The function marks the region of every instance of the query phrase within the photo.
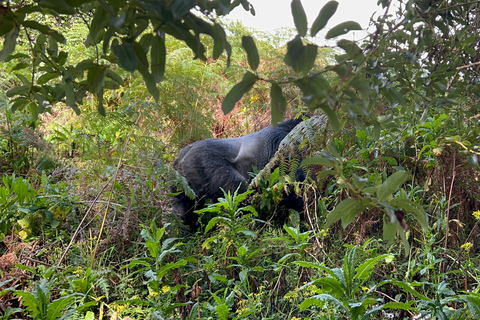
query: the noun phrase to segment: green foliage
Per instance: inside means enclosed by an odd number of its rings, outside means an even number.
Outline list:
[[[326,310],[331,307],[350,319],[366,319],[381,310],[383,307],[381,299],[377,299],[372,296],[372,292],[376,289],[376,285],[369,287],[365,287],[373,272],[373,268],[384,259],[388,262],[393,260],[393,255],[387,254],[376,256],[375,254],[357,267],[355,268],[358,247],[354,245],[345,256],[342,269],[332,269],[316,264],[301,262],[294,262],[301,266],[318,268],[328,275],[313,281],[305,285],[303,288],[314,285],[321,289],[321,293],[304,300],[300,306],[301,311],[305,310],[313,306],[317,306]],[[364,253],[375,253],[375,250],[369,250]],[[330,311],[329,314],[334,314],[334,311]]]
[[[254,221],[257,213],[254,207],[250,205],[245,206],[241,206],[242,201],[244,201],[248,195],[254,191],[249,191],[239,194],[237,189],[233,194],[229,191],[223,191],[224,195],[224,198],[220,198],[218,202],[211,205],[204,209],[195,212],[199,214],[212,213],[216,215],[209,220],[204,232],[207,232],[217,225],[223,226],[226,230],[229,238],[234,239],[240,235],[256,238],[257,235],[253,232],[249,230],[248,225]],[[209,246],[207,245],[218,237],[212,237],[205,242],[204,246]]]
[[[175,294],[185,291],[185,286],[180,284],[175,284],[172,274],[176,274],[177,278],[176,270],[190,263],[195,263],[195,259],[191,257],[184,259],[177,260],[172,257],[181,252],[178,248],[183,244],[175,243],[177,238],[169,238],[162,240],[165,230],[168,225],[162,228],[158,229],[153,221],[150,225],[150,230],[142,229],[142,236],[145,241],[145,245],[150,255],[143,258],[130,260],[128,267],[136,269],[135,274],[141,274],[145,277],[149,295],[145,300],[135,299],[129,299],[128,303],[145,305],[149,307],[149,315],[156,317],[166,317],[172,315],[176,308],[182,307],[191,304],[189,303],[175,302]]]
[[[10,103],[2,90],[0,93],[0,167],[3,172],[14,172],[18,174],[25,173],[35,167],[35,159],[34,155],[36,150],[42,150],[43,145],[42,141],[29,127],[33,126],[35,120],[25,112],[14,112]]]
[[[37,190],[32,185],[29,180],[13,175],[3,175],[2,180],[3,186],[0,186],[0,210],[2,214],[0,217],[0,241],[4,241],[6,235],[10,234],[13,228],[21,239],[27,239],[39,233],[44,228],[51,229],[46,233],[51,233],[58,229],[65,220],[68,213],[76,207],[73,203],[66,183],[51,184],[45,175],[40,178],[41,188]]]
[[[374,23],[376,31],[362,42],[341,39],[346,32],[359,29],[357,22],[347,21],[333,27],[329,24],[338,7],[338,1],[327,2],[309,27],[301,1],[291,2],[296,33],[267,38],[234,24],[226,30],[210,13],[225,14],[237,6],[253,11],[248,1],[104,2],[91,1],[84,3],[40,1],[34,4],[11,5],[2,12],[2,88],[9,93],[0,99],[2,109],[0,147],[3,178],[0,189],[2,277],[13,278],[22,270],[22,290],[16,285],[0,293],[22,298],[24,315],[40,319],[66,317],[82,319],[109,318],[329,319],[408,318],[423,316],[439,319],[478,319],[480,311],[478,256],[474,245],[478,215],[478,163],[480,130],[478,97],[478,4],[465,2],[398,1],[398,13],[388,1],[379,1],[385,11]],[[274,158],[251,182],[261,190],[230,194],[201,212],[207,232],[185,235],[169,212],[167,192],[176,182],[188,191],[188,184],[168,166],[178,149],[194,140],[251,131],[271,107],[272,123],[303,107],[324,112],[305,121],[286,137]],[[301,155],[303,168],[311,174],[304,183],[293,185],[305,201],[305,220],[276,229],[256,219],[257,210],[273,214],[278,196],[300,164],[300,158],[288,156],[293,152]],[[55,264],[59,250],[66,252],[65,268],[39,272],[29,265],[7,265],[8,257],[20,258],[31,239],[36,251],[27,263]],[[339,38],[331,57],[309,38],[328,28],[327,38]],[[54,150],[56,171],[39,168],[47,148]],[[99,240],[103,250],[90,268],[84,265],[93,258],[91,244]],[[16,297],[11,296],[3,318],[16,315]],[[74,118],[55,104],[60,101],[82,115]],[[245,203],[254,197],[261,198],[259,209]],[[227,118],[217,114],[222,106],[224,111],[239,110]],[[30,128],[37,128],[51,145],[43,142]],[[91,204],[88,210],[79,210],[78,202]],[[151,221],[149,227],[137,228],[141,221]],[[98,232],[105,211],[105,230]],[[397,234],[403,239],[401,247],[394,241]],[[159,103],[145,102],[151,94]],[[399,254],[410,246],[409,255]],[[117,180],[108,184],[115,171]],[[194,15],[199,8],[205,15]],[[12,232],[19,237],[4,237]]]
[[[184,42],[192,51],[195,57],[207,61],[206,48],[202,40],[203,33],[213,39],[215,46],[214,55],[217,59],[225,49],[230,61],[231,49],[222,26],[206,19],[195,13],[197,10],[207,16],[214,12],[220,16],[225,15],[242,3],[244,10],[250,10],[251,6],[247,0],[217,3],[185,0],[167,4],[150,1],[140,3],[130,2],[121,3],[114,1],[103,3],[98,1],[76,2],[64,2],[59,6],[47,1],[41,1],[34,5],[28,4],[21,7],[8,6],[4,13],[0,33],[4,38],[4,45],[0,53],[0,61],[10,60],[17,61],[16,69],[29,68],[33,71],[29,77],[17,74],[23,85],[12,89],[6,94],[10,97],[15,97],[14,108],[21,110],[27,106],[35,119],[57,101],[62,101],[80,114],[79,105],[87,92],[97,97],[97,109],[100,114],[105,115],[104,96],[105,89],[119,88],[125,81],[115,69],[117,64],[125,70],[130,72],[139,71],[149,92],[157,102],[160,95],[157,85],[163,78],[166,62],[165,35],[169,35]],[[55,30],[55,20],[62,20],[66,15],[74,15],[83,19],[89,28],[88,36],[85,41],[85,47],[94,47],[94,54],[77,63],[69,62],[69,51],[64,49],[69,43],[62,30]],[[18,37],[26,38],[31,59],[23,53],[14,54]],[[46,21],[39,22],[29,19],[46,14]],[[38,35],[35,40],[30,34]]]
[[[60,318],[64,309],[71,301],[73,297],[71,296],[66,296],[58,298],[50,302],[51,294],[50,292],[51,288],[47,279],[44,279],[35,285],[35,289],[31,292],[17,290],[14,292],[16,296],[20,297],[31,317],[36,320],[54,320]]]
[[[337,177],[337,183],[340,189],[348,190],[352,196],[340,202],[328,215],[325,227],[328,228],[334,223],[341,219],[343,228],[352,223],[357,216],[362,214],[365,209],[374,207],[384,211],[386,215],[383,217],[384,238],[391,242],[398,231],[402,239],[407,254],[410,246],[402,230],[401,223],[398,218],[398,212],[395,208],[411,213],[418,221],[425,231],[427,227],[426,215],[421,206],[401,195],[400,188],[404,184],[408,177],[408,173],[403,170],[396,171],[383,181],[376,173],[368,173],[361,176],[356,173],[355,162],[345,162],[345,158],[333,143],[328,145],[323,151],[319,152],[317,157],[305,159],[301,166],[318,165],[328,168],[319,173],[320,177],[332,175]],[[337,141],[337,145],[344,145],[343,142]],[[393,195],[398,194],[401,198],[399,199]]]

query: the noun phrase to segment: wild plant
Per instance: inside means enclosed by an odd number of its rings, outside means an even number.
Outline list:
[[[258,214],[254,207],[250,205],[242,206],[242,202],[254,191],[249,191],[242,193],[238,193],[238,189],[233,192],[223,190],[224,197],[218,199],[218,202],[214,203],[203,209],[197,211],[195,212],[201,215],[210,214],[214,215],[208,222],[205,228],[205,234],[217,226],[225,228],[225,234],[221,235],[220,233],[207,239],[202,246],[208,247],[211,242],[216,240],[221,236],[225,236],[228,246],[232,245],[236,246],[238,240],[238,236],[242,235],[251,238],[256,238],[257,234],[250,230],[249,226],[254,222],[264,222],[255,218]]]
[[[310,282],[301,287],[299,290],[303,290],[311,286],[315,286],[317,293],[303,301],[300,306],[300,311],[314,308],[314,306],[319,307],[321,311],[312,313],[317,314],[325,319],[335,315],[340,315],[349,319],[367,319],[381,310],[385,305],[382,299],[374,297],[374,293],[377,288],[377,284],[370,282],[375,266],[382,261],[391,262],[395,256],[390,254],[376,255],[376,249],[365,250],[365,247],[352,246],[345,255],[342,268],[329,268],[321,264],[309,262],[299,261],[293,262],[299,266],[313,268],[324,274],[324,276]],[[359,249],[362,253],[363,257],[370,255],[372,256],[356,267]]]
[[[136,273],[143,276],[148,290],[147,296],[142,299],[129,299],[128,303],[144,305],[148,308],[149,316],[154,317],[164,317],[173,316],[178,308],[184,316],[188,312],[186,307],[190,305],[185,296],[185,292],[187,287],[179,271],[179,269],[190,263],[196,264],[196,258],[190,257],[177,259],[177,255],[182,252],[179,248],[183,245],[177,238],[169,238],[163,239],[168,224],[158,229],[154,221],[152,221],[149,229],[143,227],[141,234],[145,242],[145,246],[148,254],[143,257],[131,260],[127,266]]]
[[[24,310],[30,317],[36,320],[54,320],[67,317],[75,312],[75,308],[72,308],[71,303],[75,297],[75,294],[63,295],[58,296],[55,286],[58,284],[57,271],[56,267],[51,267],[47,268],[43,266],[39,266],[36,270],[23,265],[18,265],[18,267],[39,276],[41,279],[33,283],[33,289],[29,288],[20,290],[13,288],[9,289],[16,296],[20,298],[25,307]]]

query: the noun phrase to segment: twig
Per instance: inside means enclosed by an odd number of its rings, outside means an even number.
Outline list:
[[[447,85],[446,90],[447,91],[449,90],[453,82],[457,76],[459,74],[460,70],[466,69],[477,65],[480,65],[480,62],[475,62],[470,64],[462,66],[456,68],[457,72],[455,74],[452,78]]]
[[[101,190],[93,201],[89,208],[80,222],[68,245],[57,264],[59,267],[65,257],[76,237],[82,225],[86,218],[89,214],[98,200],[98,199],[113,178],[113,175],[104,185]]]
[[[106,219],[109,209],[112,197],[113,197],[113,188],[115,184],[113,183],[112,182],[111,189],[112,187],[112,192],[110,192],[106,207],[105,209],[101,227],[98,235],[97,240],[91,259],[91,263],[90,263],[92,267],[95,259],[96,254],[105,225],[106,221]],[[113,176],[113,181],[116,181],[118,176],[119,171],[122,165],[122,157],[124,154],[129,141],[134,129],[134,127],[132,127],[132,129],[129,134],[126,140],[122,149],[121,155],[119,158],[116,170]],[[141,114],[139,114],[135,122],[136,126],[141,116]]]
[[[454,148],[453,153],[453,163],[452,176],[447,206],[446,227],[446,231],[444,247],[444,255],[446,255],[447,249],[449,230],[449,224],[450,206],[452,194],[456,172],[456,152]],[[445,270],[445,261],[443,261],[442,264],[442,274]]]
[[[460,257],[464,250],[461,246],[460,249],[460,250],[457,255],[452,264],[451,263],[446,271],[448,272],[452,267],[453,266],[459,262]],[[469,234],[465,242],[466,243],[473,237],[474,233],[478,227],[480,220],[477,220],[475,224]]]
[[[51,267],[51,264],[44,262],[34,259],[23,256],[22,258],[31,262],[44,265],[44,266]]]
[[[95,201],[77,201],[72,203],[74,203],[75,204],[79,204],[92,203]],[[120,204],[110,202],[111,205],[118,206],[124,208],[126,207]],[[99,200],[95,202],[98,203],[108,204],[108,202],[103,200]]]

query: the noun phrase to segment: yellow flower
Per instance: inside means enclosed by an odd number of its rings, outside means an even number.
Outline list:
[[[291,320],[301,320],[301,318],[293,317],[292,316]]]
[[[461,247],[462,249],[466,251],[467,254],[471,248],[472,248],[473,244],[469,242],[464,243]]]
[[[328,235],[329,229],[328,227],[325,231],[325,229],[321,229],[320,232],[319,232],[322,237],[326,237]]]
[[[149,289],[149,293],[148,296],[150,297],[154,297],[158,295],[158,293],[159,292],[153,291]]]
[[[171,290],[172,289],[168,286],[163,286],[162,289],[163,294],[164,294]]]
[[[475,211],[471,214],[476,218],[474,219],[479,220],[480,218],[480,210],[476,210],[478,211]]]

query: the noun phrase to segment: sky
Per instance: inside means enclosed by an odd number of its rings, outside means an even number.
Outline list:
[[[278,28],[287,27],[295,28],[291,11],[291,0],[249,0],[254,7],[256,12],[256,16],[252,16],[249,12],[245,11],[242,6],[236,8],[226,17],[232,20],[239,20],[247,27],[266,32],[271,32]],[[377,6],[377,0],[337,0],[339,4],[336,12],[330,20],[325,28],[318,33],[315,42],[324,45],[331,45],[335,44],[336,40],[326,41],[325,36],[328,30],[338,24],[345,21],[352,20],[358,22],[363,28],[373,32],[373,26],[368,29],[371,16],[376,12],[377,15],[383,14],[382,6]],[[329,0],[303,0],[301,1],[306,13],[309,27],[311,26],[321,9]],[[366,32],[358,31],[352,31],[342,38],[353,40],[360,40],[366,36]]]

